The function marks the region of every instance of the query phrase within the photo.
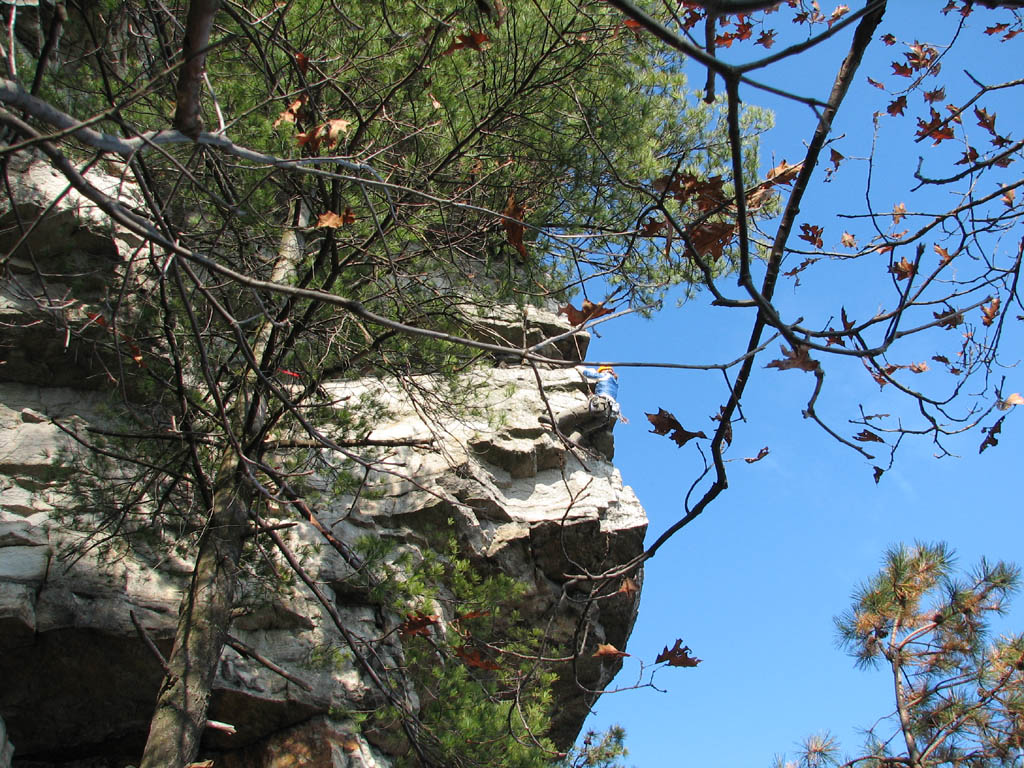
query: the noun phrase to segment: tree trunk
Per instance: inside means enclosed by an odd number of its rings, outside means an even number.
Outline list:
[[[168,662],[168,670],[160,690],[140,768],[183,768],[195,759],[206,720],[212,687],[229,627],[236,588],[237,567],[247,529],[249,495],[244,489],[240,466],[234,450],[225,449],[214,487],[213,507],[207,528],[201,536],[197,558],[190,587],[182,601],[174,646]]]

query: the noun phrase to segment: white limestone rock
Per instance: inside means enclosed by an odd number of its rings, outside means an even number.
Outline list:
[[[85,753],[123,757],[141,746],[163,672],[136,629],[140,626],[167,655],[192,564],[157,545],[122,546],[116,537],[106,547],[87,537],[70,481],[86,472],[74,459],[77,446],[54,422],[73,429],[111,424],[101,389],[106,379],[58,328],[70,319],[41,304],[19,250],[9,263],[20,279],[0,287],[0,713],[20,756],[40,762]],[[541,370],[542,392],[533,369],[498,361],[496,367],[472,371],[452,389],[426,378],[415,381],[422,398],[415,406],[396,382],[326,383],[325,388],[342,399],[370,396],[388,407],[369,436],[376,440],[432,442],[386,447],[391,472],[373,471],[367,480],[374,493],[357,498],[336,494],[326,473],[305,478],[323,523],[348,546],[365,536],[388,539],[391,559],[406,551],[416,563],[451,534],[481,573],[507,572],[530,588],[521,610],[525,621],[545,622],[553,642],[570,645],[581,613],[572,577],[582,567],[595,572],[623,563],[641,552],[647,519],[631,489],[607,460],[564,444],[538,420],[585,402],[587,386],[572,368]],[[231,647],[222,656],[209,717],[234,724],[238,735],[208,734],[220,765],[313,766],[385,768],[402,744],[395,734],[361,735],[354,721],[331,719],[328,712],[372,711],[386,702],[353,661],[331,619],[301,584],[271,593],[251,581],[245,585],[231,633],[289,672],[288,680]],[[51,272],[68,274],[78,296],[102,295],[103,286],[135,243],[73,190],[28,243]],[[395,617],[372,603],[351,562],[332,550],[308,522],[282,532],[336,607],[345,626],[359,638],[388,638],[374,646],[380,664],[398,669],[404,661]],[[588,339],[548,310],[491,307],[479,313],[482,339],[500,344],[535,345],[545,354],[568,361],[580,359]],[[64,182],[43,165],[15,157],[8,166],[20,213],[31,218],[64,191]],[[588,640],[626,647],[638,600],[628,595],[590,607]],[[552,737],[563,747],[573,740],[594,699],[566,677],[558,682]],[[588,645],[575,668],[585,688],[600,689],[619,667],[593,659]],[[114,174],[93,174],[93,182],[131,202],[134,190]],[[11,224],[15,212],[0,201],[0,223]],[[17,228],[0,237],[0,250],[13,246]],[[0,732],[0,768],[8,741]],[[344,456],[323,455],[340,465]]]

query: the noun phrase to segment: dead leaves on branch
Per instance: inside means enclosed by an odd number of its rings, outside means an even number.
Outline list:
[[[1000,302],[999,297],[994,297],[988,305],[982,307],[982,324],[987,327],[992,325],[999,314]]]
[[[659,407],[657,414],[645,413],[648,420],[654,427],[650,432],[659,435],[666,435],[681,448],[690,440],[696,438],[708,439],[703,431],[693,432],[685,429],[679,422],[673,414]]]
[[[1006,416],[1002,416],[990,427],[981,429],[982,433],[987,433],[979,448],[979,454],[984,452],[988,447],[995,447],[998,443],[997,435],[1001,432],[1003,422]]]
[[[711,260],[713,262],[721,258],[724,252],[736,234],[736,228],[734,224],[729,222],[706,222],[691,230],[689,237],[694,250],[700,257]]]
[[[399,627],[399,633],[402,637],[423,636],[429,636],[431,627],[437,625],[440,617],[436,614],[410,613]]]
[[[933,312],[933,315],[939,326],[946,329],[954,329],[964,322],[964,317],[962,312],[954,309],[949,309],[948,311],[942,312]]]
[[[441,56],[447,56],[458,50],[469,49],[479,52],[483,52],[488,46],[490,40],[489,36],[484,33],[470,30],[465,33],[457,35],[456,40],[451,43]]]
[[[464,662],[468,666],[474,668],[492,671],[496,671],[501,669],[500,665],[490,657],[480,648],[467,645],[463,645],[454,649],[454,655]]]
[[[885,440],[869,430],[865,429],[858,434],[854,436],[854,439],[860,442],[873,442],[885,444]]]
[[[305,148],[312,154],[318,154],[322,149],[331,150],[338,148],[351,125],[351,121],[340,118],[334,118],[323,122],[307,131],[300,131],[295,134],[296,144],[301,148]],[[304,93],[301,97],[289,103],[274,122],[272,127],[276,129],[283,125],[292,125],[297,126],[307,119],[307,97]]]
[[[630,656],[630,654],[619,650],[612,644],[603,643],[598,645],[596,652],[591,656],[595,658],[610,659],[619,659]]]
[[[1024,397],[1018,393],[1013,393],[1006,398],[997,402],[997,408],[1001,411],[1006,411],[1017,405],[1024,405]]]
[[[682,639],[677,639],[674,645],[671,649],[666,646],[656,659],[656,663],[660,663],[667,662],[669,666],[680,667],[696,667],[702,660],[691,656],[691,649],[687,646],[682,646]]]
[[[724,13],[717,17],[717,29],[713,39],[714,48],[731,48],[735,44],[747,43],[769,49],[775,44],[778,31],[769,25],[769,15],[775,13],[784,4],[795,11],[790,21],[795,24],[807,26],[810,30],[823,23],[828,30],[850,12],[848,4],[838,4],[828,16],[822,13],[816,1],[808,7],[806,3],[797,4],[794,0],[767,10],[764,14],[756,15],[749,12]],[[689,32],[707,19],[707,11],[700,2],[681,2],[677,12],[676,19],[683,32]],[[630,29],[642,29],[643,25],[631,19],[623,21],[623,26]]]
[[[744,461],[749,464],[755,463],[760,461],[770,454],[769,447],[765,445],[758,453],[755,457],[745,457]]]
[[[304,95],[298,99],[289,104],[280,114],[273,124],[273,128],[277,128],[283,124],[295,124],[304,117],[305,108],[308,98]]]
[[[790,349],[784,346],[779,346],[784,357],[770,362],[765,366],[768,368],[776,368],[780,370],[789,370],[796,369],[811,372],[815,372],[820,370],[820,363],[809,356],[809,348],[803,345],[797,344],[794,349]]]
[[[691,649],[687,646],[683,646],[681,639],[677,639],[672,648],[665,646],[662,652],[656,659],[656,664],[666,663],[670,666],[692,668],[700,664],[702,660],[691,656]],[[618,649],[614,645],[606,643],[600,643],[592,656],[594,658],[614,660],[618,660],[631,655]]]
[[[780,164],[769,171],[766,175],[766,181],[778,185],[789,185],[795,181],[803,167],[803,163],[799,163],[795,165],[790,165],[784,158]]]
[[[721,175],[703,177],[687,172],[663,176],[651,182],[653,189],[664,197],[678,202],[681,208],[698,221],[685,232],[690,244],[698,257],[714,262],[721,257],[738,232],[734,195],[725,189],[725,181]],[[776,186],[791,184],[801,172],[802,164],[790,165],[785,160],[768,172],[764,181],[745,191],[745,203],[748,214],[758,211],[774,199]],[[638,234],[644,237],[665,236],[670,242],[674,231],[667,217],[663,220],[654,218],[643,221]]]
[[[322,123],[310,131],[297,133],[295,137],[297,144],[301,147],[308,148],[312,154],[318,154],[322,147],[329,150],[337,148],[341,142],[343,135],[347,133],[351,123],[342,119],[333,119]]]
[[[569,322],[573,327],[577,327],[591,320],[613,313],[613,310],[605,307],[605,302],[594,303],[585,298],[579,310],[569,302],[558,309],[558,314],[565,314]]]
[[[889,271],[891,274],[895,275],[897,280],[905,280],[911,278],[916,272],[916,265],[908,261],[905,256],[899,262],[895,262],[890,266]]]
[[[623,594],[630,598],[631,598],[640,591],[640,588],[636,581],[630,577],[625,577],[618,590],[613,594]]]
[[[318,216],[316,228],[329,228],[334,229],[351,225],[358,219],[350,208],[346,207],[341,215],[330,210]]]
[[[524,264],[528,259],[528,254],[524,244],[525,225],[522,220],[526,212],[525,205],[517,202],[514,193],[510,193],[502,213],[502,226],[506,233],[507,240],[517,251]]]
[[[801,233],[799,239],[804,240],[819,249],[823,247],[823,239],[822,241],[823,228],[818,226],[807,224],[800,224]]]
[[[876,274],[900,300],[896,309],[887,309],[880,298],[877,312],[852,330],[845,317],[842,332],[829,328],[827,334],[796,335],[807,344],[827,336],[827,343],[847,347],[847,355],[867,354],[876,341],[871,332],[890,322],[895,328],[904,309],[913,309],[914,320],[905,322],[900,336],[926,330],[953,330],[967,339],[957,356],[930,358],[943,366],[932,366],[925,353],[917,362],[895,365],[871,357],[863,362],[879,386],[923,375],[926,385],[935,382],[943,370],[960,377],[988,363],[991,350],[970,338],[981,327],[995,329],[984,337],[991,341],[1008,311],[998,296],[984,298],[986,288],[943,295],[933,287],[964,279],[947,269],[938,280],[936,275],[958,258],[957,272],[967,271],[969,259],[981,259],[968,244],[952,246],[952,235],[932,244],[936,256],[923,258],[929,222],[918,229],[917,221],[943,221],[916,197],[898,200],[870,214],[879,237],[854,229],[848,233],[823,220],[800,224],[787,244],[792,251],[838,246],[835,253],[800,254],[783,274],[798,280],[801,273],[819,260],[872,257]],[[934,146],[953,140],[963,145],[947,157],[950,165],[963,153],[953,180],[928,179],[926,183],[952,183],[965,175],[1010,164],[1018,153],[1009,135],[1007,119],[997,120],[998,104],[986,89],[969,100],[947,103],[947,84],[933,78],[942,72],[944,50],[918,41],[889,51],[894,57],[888,79],[899,84],[878,109],[900,123],[904,133]],[[737,233],[735,196],[719,177],[699,178],[691,174],[658,178],[651,186],[663,196],[657,203],[665,213],[674,200],[682,207],[676,220],[691,225],[683,233],[697,255],[713,262],[727,253]],[[767,14],[721,18],[714,28],[714,46],[727,48],[757,38],[759,30],[748,25],[766,25]],[[1018,211],[1014,184],[987,187],[983,203],[996,213],[989,219],[979,214],[977,221],[997,221],[1008,226]],[[767,364],[771,368],[819,373],[822,367],[808,346],[798,344]],[[673,415],[660,408],[658,414],[647,414],[656,434],[677,438],[680,446],[698,434],[685,429]],[[672,237],[673,216],[645,216],[636,227],[640,237]],[[831,25],[849,13],[843,5],[832,19],[815,4],[802,4],[794,23]],[[801,169],[783,162],[767,174],[766,184],[757,186],[758,193],[796,181]],[[694,28],[707,11],[684,2],[676,21],[686,29]],[[984,30],[992,38],[1017,36],[1024,28],[1019,19],[1012,24],[997,24]],[[891,432],[864,429],[852,439],[860,443],[885,443]],[[830,169],[824,168],[827,182],[846,158],[833,147]],[[981,450],[996,444],[1002,420],[989,429]],[[1023,399],[1018,393],[996,403],[1000,409],[1011,409]],[[959,7],[966,16],[972,4],[950,0],[946,10]],[[914,261],[900,252],[908,243],[919,247]],[[886,46],[899,46],[896,37],[886,34],[880,39]],[[869,84],[889,93],[884,83],[869,78]],[[893,232],[913,224],[917,233]],[[983,145],[990,140],[996,152],[987,154]],[[875,468],[876,483],[887,469]],[[750,207],[752,191],[748,189],[746,201]],[[998,154],[1010,145],[1015,151]]]

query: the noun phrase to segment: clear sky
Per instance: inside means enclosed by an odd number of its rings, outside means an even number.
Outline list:
[[[763,368],[776,355],[777,345],[756,366],[730,454],[730,488],[697,520],[668,543],[647,566],[639,616],[623,671],[613,685],[630,686],[664,647],[681,638],[703,662],[697,669],[662,668],[651,687],[617,693],[601,699],[586,727],[600,730],[614,722],[627,728],[628,764],[642,768],[744,766],[768,768],[774,754],[793,752],[795,743],[816,732],[831,729],[848,752],[861,746],[857,732],[891,711],[891,677],[858,670],[835,644],[832,617],[847,609],[853,588],[876,572],[885,547],[899,542],[946,541],[958,551],[960,563],[970,567],[982,556],[1024,563],[1018,495],[1024,454],[1024,405],[1006,419],[998,445],[978,456],[983,435],[975,431],[948,444],[961,457],[936,459],[927,440],[906,441],[893,468],[874,484],[872,464],[800,416],[815,383],[812,374]],[[879,33],[891,32],[900,42],[889,48],[874,42],[838,121],[836,148],[848,158],[829,184],[817,183],[798,220],[825,225],[826,248],[837,248],[841,232],[864,224],[836,219],[836,212],[862,212],[865,198],[864,172],[873,134],[872,112],[882,111],[872,199],[882,211],[909,195],[909,173],[930,147],[912,143],[916,116],[923,111],[920,94],[912,94],[905,118],[884,115],[892,96],[868,85],[866,76],[896,87],[891,66],[915,39],[941,45],[951,41],[959,16],[941,16],[942,1],[892,3]],[[720,374],[620,367],[620,400],[630,423],[616,427],[617,465],[646,508],[650,521],[648,543],[683,515],[683,496],[702,465],[696,441],[682,448],[651,433],[644,413],[668,409],[690,430],[713,431],[711,418],[725,398]],[[680,308],[668,308],[649,322],[628,317],[599,326],[589,359],[716,363],[742,354],[751,320],[741,312],[711,307],[706,293]],[[825,262],[802,274],[799,289],[789,277],[780,282],[778,297],[788,316],[838,317],[840,305],[862,317],[892,299],[882,263]],[[1021,76],[1021,37],[1002,44],[981,30],[1012,18],[1010,12],[977,9],[942,65],[951,100],[965,96],[962,70],[995,83]],[[881,392],[859,365],[831,364],[819,411],[840,431],[851,436],[862,428],[847,423],[862,402],[868,412],[906,412],[890,386]],[[743,99],[777,109],[777,126],[762,142],[762,168],[797,159],[813,128],[811,113],[747,89]],[[763,77],[773,84],[824,98],[851,33],[846,31],[834,46]],[[895,362],[927,361],[947,340],[929,331]],[[995,103],[1002,129],[1020,139],[1022,107],[1011,99]],[[1003,343],[1003,361],[1013,366],[1024,352],[1020,321],[1009,321]],[[1024,370],[1007,366],[1004,394],[1024,391]],[[1024,599],[1008,617],[1005,629],[1024,630]],[[1024,231],[1015,231],[991,247],[1013,249]],[[754,465],[740,461],[767,445],[771,454]],[[923,376],[949,376],[937,365]],[[764,49],[747,46],[739,52],[758,56]],[[704,76],[693,69],[690,82],[701,84]]]

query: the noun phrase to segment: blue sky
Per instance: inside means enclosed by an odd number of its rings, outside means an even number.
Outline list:
[[[958,551],[960,564],[971,566],[982,556],[1024,563],[1018,495],[1023,443],[1020,412],[1008,414],[998,446],[978,455],[983,435],[975,431],[948,444],[961,457],[934,459],[934,447],[925,440],[908,441],[878,485],[872,479],[872,464],[800,416],[815,383],[812,374],[763,368],[779,351],[776,344],[759,361],[742,407],[746,422],[735,426],[729,489],[697,520],[664,546],[647,567],[638,621],[617,686],[637,682],[641,659],[648,664],[678,637],[705,661],[696,669],[661,669],[653,681],[663,692],[648,687],[603,697],[586,727],[600,729],[617,722],[627,728],[630,765],[648,768],[674,766],[765,766],[807,736],[828,728],[852,751],[861,744],[857,732],[891,710],[891,677],[859,670],[835,645],[832,617],[847,608],[852,590],[876,571],[885,548],[897,542],[946,541]],[[683,515],[683,496],[702,465],[695,442],[681,448],[651,433],[644,413],[666,408],[689,429],[712,432],[710,417],[726,399],[720,373],[620,367],[620,401],[630,423],[616,428],[616,464],[645,507],[650,519],[649,542]],[[959,16],[940,16],[941,2],[893,2],[879,33],[892,32],[901,43],[889,48],[874,42],[837,123],[837,149],[849,158],[827,185],[819,178],[797,221],[824,224],[826,247],[837,249],[841,231],[863,232],[863,222],[837,219],[836,213],[864,211],[866,162],[873,136],[872,114],[896,98],[868,85],[866,75],[895,87],[891,66],[915,39],[939,45],[952,39]],[[590,359],[675,362],[716,362],[740,355],[749,334],[750,318],[738,311],[711,307],[706,294],[682,306],[667,308],[651,321],[625,317],[599,326]],[[824,262],[802,274],[799,288],[784,278],[776,295],[786,314],[826,319],[844,305],[854,317],[863,317],[892,299],[883,264],[866,258],[856,262]],[[942,65],[951,100],[964,96],[962,69],[991,83],[1018,77],[1022,37],[999,45],[981,30],[1011,17],[1010,12],[977,10]],[[906,118],[881,117],[871,201],[882,211],[905,198],[911,211],[910,178],[920,153],[930,162],[949,150],[911,143],[922,97],[912,94]],[[858,364],[831,364],[819,410],[837,430],[851,436],[862,428],[847,423],[862,402],[868,411],[907,413],[890,386],[881,392]],[[762,142],[762,168],[798,159],[814,125],[810,112],[747,89],[743,99],[777,110],[776,127]],[[773,84],[824,98],[850,36],[849,30],[827,49],[761,75]],[[1003,343],[1005,394],[1024,391],[1024,372],[1013,366],[1024,351],[1020,322],[1009,321]],[[956,332],[930,330],[897,355],[901,364],[931,358]],[[1001,128],[1019,139],[1021,107],[1008,96],[1001,102],[992,97]],[[992,249],[1015,248],[1022,230],[992,242]],[[1007,617],[1004,630],[1024,629],[1023,608]],[[767,444],[771,454],[754,465],[740,461]],[[703,83],[703,75],[693,69],[691,83]],[[934,368],[921,377],[949,376]],[[787,21],[773,21],[782,36]]]

